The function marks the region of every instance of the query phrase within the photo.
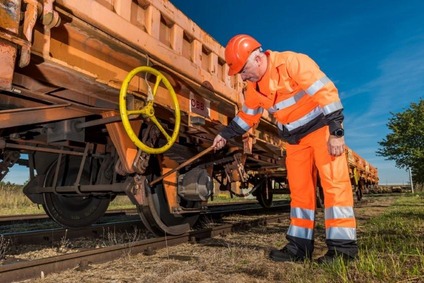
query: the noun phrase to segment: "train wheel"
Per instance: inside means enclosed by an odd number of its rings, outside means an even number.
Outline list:
[[[44,193],[43,196],[44,202],[43,207],[46,212],[54,221],[67,228],[77,228],[89,226],[97,221],[101,217],[102,217],[107,209],[110,202],[110,196],[80,196],[73,194],[66,194]],[[75,183],[79,169],[80,161],[79,159],[74,158],[65,163],[64,161],[60,167],[57,185],[61,186],[71,185]],[[52,186],[57,162],[53,162],[46,175],[45,182],[45,186]],[[90,176],[89,172],[87,170],[83,170],[80,183],[83,184],[89,184]]]
[[[145,187],[146,204],[137,207],[140,216],[147,229],[157,235],[180,235],[189,231],[199,218],[199,213],[183,214],[174,214],[169,211],[168,204],[164,189],[163,182],[159,182],[151,187],[147,184],[151,181],[159,176],[160,169],[157,158],[151,155],[150,160],[149,169],[153,169],[154,172],[151,173],[146,180]],[[196,208],[201,203],[195,202],[186,203],[186,207],[190,206],[190,208]]]
[[[272,191],[272,180],[268,178],[266,178],[263,182],[262,180],[262,184],[260,188],[258,188],[258,193],[257,191],[256,197],[260,205],[264,208],[270,208],[272,205],[273,196]]]

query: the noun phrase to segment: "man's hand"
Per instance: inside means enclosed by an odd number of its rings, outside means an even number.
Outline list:
[[[215,138],[213,142],[212,148],[213,146],[215,150],[219,150],[223,148],[226,144],[226,139],[222,137],[222,136],[218,134]]]
[[[337,137],[333,135],[330,135],[327,145],[328,145],[328,151],[331,156],[341,156],[343,153],[344,155],[345,144],[344,137]]]

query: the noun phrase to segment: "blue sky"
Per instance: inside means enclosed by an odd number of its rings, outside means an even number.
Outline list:
[[[340,1],[329,0],[325,1],[308,0],[298,1],[270,0],[264,2],[248,0],[222,0],[208,1],[170,0],[173,4],[220,43],[224,46],[233,35],[240,33],[250,34],[262,43],[264,49],[279,51],[289,50],[307,54],[315,60],[326,74],[335,82],[344,106],[346,141],[351,148],[379,169],[380,184],[405,183],[409,182],[408,171],[396,168],[394,162],[375,155],[379,143],[389,132],[386,125],[391,114],[404,111],[412,103],[424,97],[424,0],[390,1],[354,1],[350,0]],[[28,172],[16,169],[3,180],[18,183],[22,183],[28,179]]]
[[[241,33],[250,34],[262,43],[264,49],[279,51],[288,50],[307,54],[315,60],[326,74],[335,82],[344,106],[346,138],[347,145],[379,169],[380,184],[407,183],[409,179],[408,172],[403,169],[397,169],[394,163],[376,155],[379,143],[389,132],[386,125],[392,113],[402,112],[415,102],[424,97],[424,0],[390,1],[357,1],[347,0],[339,1],[329,0],[325,1],[307,0],[294,1],[274,0],[262,1],[242,0],[225,0],[205,1],[171,0],[173,4],[224,46],[233,35]]]

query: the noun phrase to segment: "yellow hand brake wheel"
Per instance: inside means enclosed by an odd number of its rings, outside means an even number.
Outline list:
[[[146,66],[141,66],[134,69],[128,73],[123,82],[120,91],[119,104],[121,117],[125,130],[130,138],[138,148],[149,154],[159,154],[165,152],[173,145],[177,138],[179,131],[181,118],[179,105],[176,94],[171,84],[165,76],[154,68]],[[159,148],[155,148],[148,146],[142,142],[140,140],[132,128],[129,117],[132,115],[140,115],[151,120],[167,140],[166,144]],[[142,109],[127,110],[127,93],[129,85],[133,77],[139,73],[150,73],[157,77],[152,90],[149,82],[146,79],[147,87],[147,103]],[[170,136],[155,116],[153,105],[155,96],[161,83],[165,86],[169,93],[174,111],[175,122],[173,131]]]

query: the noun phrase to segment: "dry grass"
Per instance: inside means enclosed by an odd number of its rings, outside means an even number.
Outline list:
[[[29,214],[44,213],[44,210],[40,207],[33,203],[23,194],[21,185],[7,184],[0,182],[0,215],[8,215],[25,214]]]
[[[23,192],[23,186],[20,185],[0,183],[0,215],[14,215],[41,214],[45,213],[45,212],[41,205],[38,205],[32,202]],[[127,196],[118,196],[110,203],[109,209],[134,209],[135,207],[131,202]]]

